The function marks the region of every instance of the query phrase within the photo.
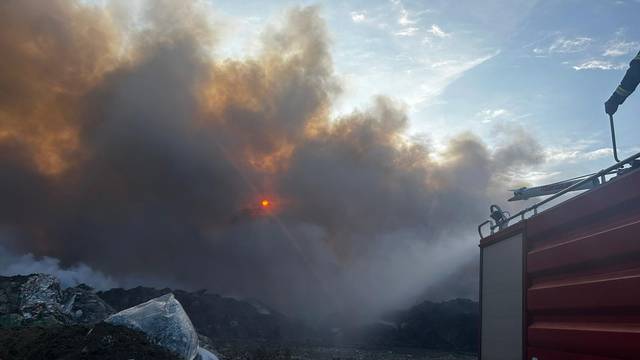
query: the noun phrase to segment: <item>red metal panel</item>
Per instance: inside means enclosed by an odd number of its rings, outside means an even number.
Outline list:
[[[628,254],[634,252],[640,252],[640,241],[637,240],[640,233],[640,220],[593,234],[535,250],[529,252],[527,266],[530,273],[566,266],[574,265],[591,261],[595,261]]]
[[[596,323],[564,323],[551,322],[547,323],[534,323],[529,326],[528,333],[529,346],[535,348],[550,349],[572,353],[576,353],[625,359],[637,359],[640,353],[640,324],[618,324]]]
[[[574,359],[606,360],[619,359],[640,359],[640,171],[635,171],[624,175],[600,187],[569,200],[527,220],[527,275],[526,306],[528,359],[535,357],[541,360]]]
[[[605,357],[590,355],[572,353],[535,348],[529,348],[528,353],[527,359],[531,359],[536,358],[540,360],[620,360],[619,358]]]
[[[569,227],[573,227],[573,230],[578,230],[588,224],[583,221],[600,213],[606,213],[618,206],[631,202],[637,202],[640,198],[640,173],[635,171],[611,180],[609,183],[582,194],[545,211],[539,215],[529,219],[529,225],[530,227],[528,235],[531,239],[534,239],[556,229]]]
[[[635,273],[609,277],[605,276],[598,277],[588,280],[575,281],[568,279],[562,282],[532,286],[527,293],[528,309],[532,311],[549,309],[554,310],[566,309],[574,311],[580,309],[596,309],[628,307],[637,307],[640,300],[640,269],[636,269]]]

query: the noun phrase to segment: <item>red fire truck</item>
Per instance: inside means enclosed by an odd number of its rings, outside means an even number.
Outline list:
[[[638,165],[639,153],[597,173],[578,180],[573,180],[549,198],[512,216],[501,211],[499,207],[492,205],[491,219],[480,225],[480,295],[481,319],[480,360],[593,360],[640,359],[640,170]],[[560,203],[558,197],[572,190],[591,188],[591,189]],[[527,198],[526,189],[517,189],[514,196]],[[549,207],[555,199],[556,205]]]

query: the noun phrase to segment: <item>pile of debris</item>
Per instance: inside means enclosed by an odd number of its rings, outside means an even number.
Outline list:
[[[114,312],[113,308],[97,296],[90,287],[83,285],[62,290],[59,280],[52,275],[40,274],[25,276],[0,277],[0,327],[37,326],[83,325],[98,323]]]
[[[57,278],[46,274],[34,274],[26,276],[0,277],[0,343],[1,349],[0,358],[31,359],[58,357],[74,358],[74,353],[79,351],[85,355],[92,351],[105,351],[104,347],[110,348],[112,354],[131,346],[131,340],[148,350],[146,355],[136,357],[153,359],[170,358],[192,360],[218,360],[215,355],[199,346],[198,335],[191,321],[178,300],[170,293],[115,313],[114,309],[101,299],[90,287],[83,285],[71,288],[62,289]],[[43,347],[47,340],[56,339],[73,338],[73,334],[80,336],[70,344],[56,344],[53,350]],[[68,353],[54,355],[51,351],[64,351]],[[25,331],[31,336],[19,336]],[[37,353],[37,348],[46,353]],[[77,344],[84,344],[79,350]],[[166,351],[169,355],[159,355]],[[29,339],[35,343],[30,345]]]
[[[173,293],[191,319],[198,333],[220,342],[243,340],[251,341],[258,340],[270,342],[321,342],[317,331],[301,321],[287,316],[255,300],[234,298],[223,296],[202,290],[192,292],[169,288],[159,289],[139,286],[129,289],[116,288],[96,294],[117,311],[123,310],[166,294]]]

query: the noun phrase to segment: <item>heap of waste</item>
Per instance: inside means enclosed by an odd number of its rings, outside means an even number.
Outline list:
[[[72,288],[62,289],[59,281],[56,277],[45,274],[36,274],[27,276],[0,277],[0,327],[73,325],[80,324],[94,324],[101,321],[114,312],[112,308],[96,295],[90,287],[83,285]]]
[[[26,276],[0,277],[0,328],[14,328],[28,326],[63,326],[94,325],[103,321],[115,325],[124,326],[143,333],[153,343],[186,360],[219,360],[216,356],[208,351],[199,347],[198,335],[191,321],[178,300],[170,293],[113,314],[114,310],[94,293],[96,292],[85,284],[63,290],[57,277],[45,274],[33,274]]]

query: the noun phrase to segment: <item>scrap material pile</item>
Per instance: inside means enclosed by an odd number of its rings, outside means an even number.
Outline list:
[[[43,274],[25,276],[0,277],[0,358],[23,359],[60,358],[70,359],[85,358],[107,359],[111,356],[126,358],[205,360],[217,360],[216,356],[199,346],[198,335],[185,311],[171,293],[114,314],[114,310],[94,293],[92,289],[84,285],[66,289],[62,289],[57,278]]]

